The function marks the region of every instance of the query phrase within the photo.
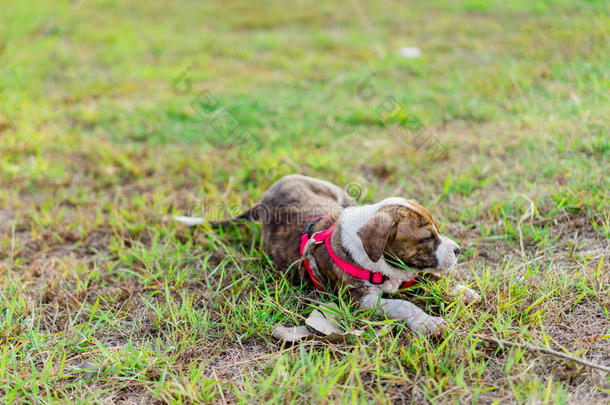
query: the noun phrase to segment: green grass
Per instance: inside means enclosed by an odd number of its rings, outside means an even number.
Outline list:
[[[0,1],[0,377],[1,402],[143,402],[468,403],[605,403],[610,395],[610,376],[563,360],[495,347],[472,336],[477,333],[550,347],[608,366],[610,362],[609,221],[610,9],[605,1],[478,1],[289,3],[117,1]],[[393,195],[416,199],[429,208],[465,251],[452,278],[466,281],[483,293],[483,304],[473,309],[448,299],[448,280],[420,284],[407,291],[410,300],[450,322],[443,340],[413,335],[402,323],[379,320],[350,303],[346,295],[318,294],[277,274],[262,250],[258,226],[215,232],[206,228],[186,229],[170,220],[171,215],[227,216],[256,201],[275,180],[296,171],[345,185],[363,204]],[[344,327],[364,330],[363,336],[343,345],[307,343],[284,348],[270,337],[274,324],[298,324],[314,306],[331,301],[340,305]],[[426,139],[437,139],[442,148],[435,154],[398,136],[395,126],[414,116],[424,125]],[[223,111],[242,132],[243,139],[232,138],[213,119]],[[420,59],[401,59],[398,48],[417,45],[424,52]],[[379,107],[392,97],[400,107],[389,119]],[[86,359],[100,368],[92,377],[75,367]],[[530,199],[536,210],[525,218]]]

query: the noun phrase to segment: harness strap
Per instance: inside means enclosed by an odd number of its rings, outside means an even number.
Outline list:
[[[337,266],[347,273],[357,278],[366,280],[373,284],[381,284],[387,280],[387,276],[379,272],[373,272],[353,265],[343,260],[337,256],[331,246],[330,239],[335,228],[336,222],[326,229],[316,233],[310,238],[309,233],[314,224],[322,219],[327,217],[327,215],[314,218],[310,221],[301,237],[300,252],[302,257],[305,252],[305,247],[311,242],[318,244],[324,242],[328,253]],[[317,290],[324,291],[320,282],[315,276],[308,260],[303,257],[303,263]],[[413,279],[405,282],[401,285],[401,289],[411,286],[414,282],[415,276]]]

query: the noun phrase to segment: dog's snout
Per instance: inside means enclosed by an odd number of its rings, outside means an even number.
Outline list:
[[[458,256],[461,250],[458,244],[449,238],[441,235],[441,242],[438,247],[436,251],[436,255],[438,263],[438,268],[445,270],[449,269],[455,265],[458,260]]]

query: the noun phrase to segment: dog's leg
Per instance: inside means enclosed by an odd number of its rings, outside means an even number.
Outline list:
[[[471,304],[477,305],[482,301],[478,293],[472,289],[468,288],[462,284],[457,284],[452,288],[451,293],[452,295],[459,296],[466,305]]]
[[[380,291],[370,290],[361,300],[360,304],[363,308],[370,309],[377,309],[376,313],[379,315],[385,315],[389,318],[394,319],[405,319],[408,327],[415,332],[420,332],[437,336],[441,335],[445,329],[446,323],[443,318],[431,316],[427,314],[417,306],[405,300],[380,298]]]

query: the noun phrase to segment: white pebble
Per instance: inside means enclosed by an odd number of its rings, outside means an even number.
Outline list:
[[[412,59],[419,58],[422,54],[421,50],[417,47],[403,47],[399,49],[399,53],[401,57]]]

